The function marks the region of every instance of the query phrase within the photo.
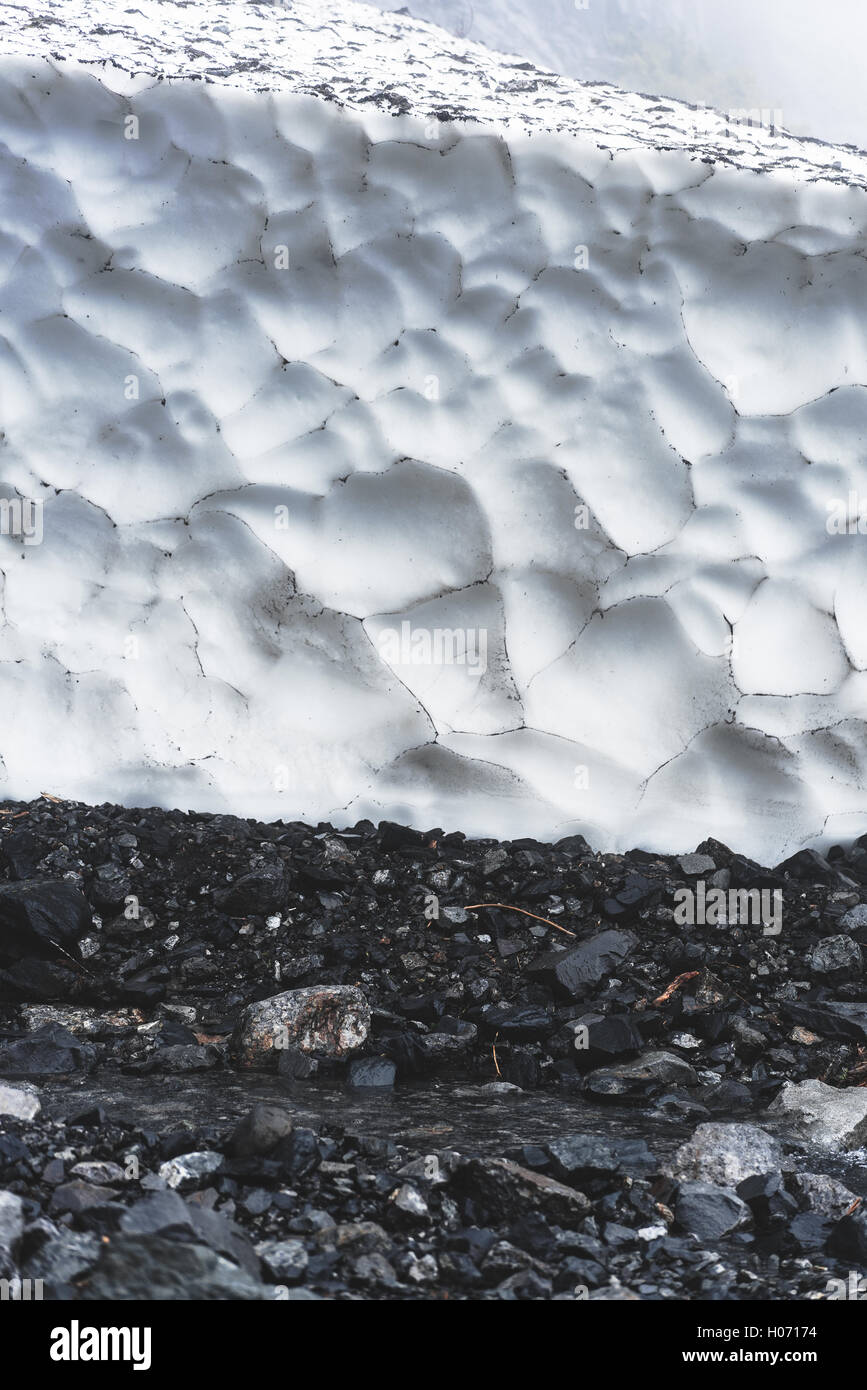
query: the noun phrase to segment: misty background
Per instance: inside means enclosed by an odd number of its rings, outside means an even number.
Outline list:
[[[408,9],[413,16],[439,24],[452,33],[522,57],[538,65],[578,79],[607,81],[633,91],[671,96],[724,109],[740,107],[781,110],[781,124],[796,134],[867,148],[867,5],[861,0],[709,0],[377,0],[382,10]]]

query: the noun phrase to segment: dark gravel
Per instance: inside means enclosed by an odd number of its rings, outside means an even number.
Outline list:
[[[364,821],[349,830],[43,799],[0,809],[0,1108],[23,1113],[0,1115],[0,1276],[43,1279],[46,1298],[556,1298],[738,1299],[828,1297],[828,1280],[862,1268],[867,1252],[853,1162],[840,1182],[840,1153],[812,1150],[765,1112],[785,1082],[819,1079],[840,1094],[867,1081],[867,1005],[862,954],[867,936],[867,839],[764,868],[710,839],[689,856],[597,854],[577,835],[554,845],[493,841]],[[469,1141],[444,1148],[437,1133],[365,1132],[316,1099],[330,1093],[400,1099],[434,1087],[445,1119],[482,1098],[494,1110],[519,1093],[563,1110],[563,1131],[539,1143],[520,1133],[498,1153]],[[779,893],[773,919],[679,924],[679,889]],[[250,1087],[249,1114],[226,1121],[210,1100],[219,1082]],[[708,1151],[678,1162],[655,1141],[667,1124]],[[181,1084],[206,1098],[183,1124],[160,1099]],[[81,1096],[82,1112],[59,1114],[55,1099]],[[257,1079],[267,1078],[275,1096],[254,1108]],[[150,1095],[149,1121],[126,1097]],[[28,1095],[44,1107],[26,1119]],[[772,1136],[758,1142],[744,1124]]]

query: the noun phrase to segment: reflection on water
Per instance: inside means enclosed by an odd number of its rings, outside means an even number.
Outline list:
[[[98,1104],[110,1115],[162,1133],[180,1129],[230,1126],[258,1101],[278,1103],[294,1111],[298,1125],[339,1127],[347,1132],[388,1138],[417,1150],[453,1148],[466,1152],[498,1154],[517,1145],[543,1143],[566,1133],[583,1132],[618,1138],[643,1138],[662,1161],[692,1132],[693,1126],[674,1119],[648,1116],[640,1109],[623,1106],[588,1104],[581,1098],[553,1092],[520,1092],[468,1095],[466,1085],[442,1080],[398,1087],[392,1092],[353,1092],[317,1082],[297,1083],[291,1092],[274,1076],[263,1073],[222,1072],[191,1076],[134,1076],[104,1073],[78,1081],[46,1082],[41,1091],[44,1111],[51,1118],[67,1118]],[[837,1156],[794,1146],[787,1166],[798,1171],[824,1172],[837,1177],[858,1195],[867,1195],[867,1155],[863,1152]],[[762,1116],[737,1116],[780,1133],[778,1125]]]

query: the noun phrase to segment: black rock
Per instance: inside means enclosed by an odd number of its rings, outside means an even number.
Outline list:
[[[25,830],[16,830],[0,838],[0,858],[9,869],[11,878],[15,880],[25,880],[32,877],[36,867],[45,852],[36,836]]]
[[[389,1089],[394,1087],[397,1068],[393,1061],[386,1057],[356,1058],[349,1063],[347,1074],[347,1082],[350,1087],[357,1089]]]
[[[556,1019],[541,1005],[517,1005],[513,1006],[492,1006],[484,1010],[473,1011],[469,1016],[483,1027],[488,1035],[499,1034],[503,1041],[530,1041],[543,1040],[551,1035],[557,1027]]]
[[[834,1221],[818,1212],[804,1212],[793,1217],[787,1224],[787,1233],[802,1253],[817,1253],[824,1250],[835,1227]]]
[[[320,1160],[320,1153],[316,1134],[308,1128],[299,1127],[292,1130],[290,1134],[279,1141],[274,1151],[274,1157],[279,1159],[288,1177],[302,1177],[318,1167]]]
[[[563,951],[551,951],[536,960],[530,968],[531,976],[544,982],[563,998],[578,998],[590,987],[614,972],[637,944],[637,938],[631,933],[612,929],[598,934]]]
[[[131,1301],[148,1300],[171,1301],[244,1301],[270,1299],[274,1296],[259,1279],[201,1244],[174,1241],[163,1236],[116,1235],[103,1249],[99,1262],[82,1283],[80,1298],[87,1301]]]
[[[120,1230],[129,1235],[149,1235],[192,1231],[192,1221],[190,1209],[177,1192],[167,1190],[152,1193],[138,1201],[126,1211],[120,1222]]]
[[[867,1214],[862,1207],[850,1214],[845,1216],[833,1226],[827,1240],[827,1252],[845,1261],[853,1261],[860,1265],[867,1264]]]
[[[588,1023],[588,1048],[578,1053],[579,1058],[595,1063],[603,1057],[618,1056],[640,1051],[645,1046],[642,1034],[633,1018],[622,1013],[603,1016]]]
[[[288,1137],[293,1127],[291,1112],[282,1107],[266,1103],[258,1103],[238,1124],[228,1143],[227,1152],[234,1156],[242,1158],[269,1154],[280,1141]]]
[[[91,911],[87,899],[69,882],[49,880],[31,881],[0,884],[0,957],[11,961],[30,956],[56,956],[58,946],[69,952],[73,951],[78,940],[91,927]]]
[[[647,1176],[658,1172],[659,1164],[643,1139],[610,1141],[598,1136],[587,1134],[573,1134],[561,1137],[547,1145],[556,1175],[566,1182],[578,1182],[617,1175]]]
[[[82,990],[84,981],[83,972],[74,970],[65,964],[40,958],[32,957],[15,962],[8,969],[0,970],[0,985],[13,998],[28,1002],[47,1002],[71,998]]]
[[[97,1055],[96,1046],[82,1043],[64,1028],[56,1024],[48,1024],[22,1037],[0,1042],[0,1075],[9,1078],[67,1075],[89,1071],[94,1065]]]
[[[614,918],[632,917],[641,909],[655,905],[662,897],[662,885],[639,874],[629,874],[626,879],[624,886],[610,897],[604,900],[603,909],[605,915]]]
[[[287,884],[281,864],[269,865],[240,877],[226,889],[215,896],[216,905],[230,916],[256,915],[264,916],[283,908],[286,901]]]
[[[749,1223],[751,1219],[749,1207],[734,1191],[705,1182],[694,1181],[680,1183],[675,1210],[676,1219],[679,1225],[704,1241],[713,1241],[733,1232]]]

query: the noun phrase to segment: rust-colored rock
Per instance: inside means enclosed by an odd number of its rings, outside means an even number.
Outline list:
[[[305,1053],[314,1053],[335,1058],[344,1057],[362,1046],[369,1034],[371,1014],[366,997],[355,986],[320,986],[285,992],[248,1006],[236,1034],[234,1050],[239,1062],[246,1066],[259,1066],[277,1059],[280,1049],[296,1048]]]

